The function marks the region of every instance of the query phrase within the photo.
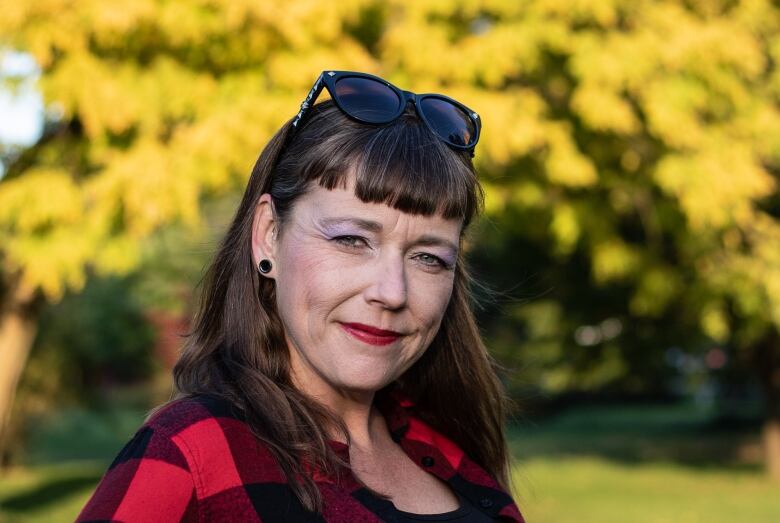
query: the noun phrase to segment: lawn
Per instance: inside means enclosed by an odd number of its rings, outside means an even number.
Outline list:
[[[516,459],[513,476],[518,503],[529,522],[550,523],[626,523],[717,523],[722,522],[777,523],[780,519],[780,485],[772,485],[762,474],[758,427],[749,423],[719,423],[710,411],[692,404],[581,407],[536,424],[528,421],[515,423],[509,431],[511,448]]]
[[[0,481],[0,522],[5,523],[20,522],[18,523],[37,522],[43,523],[72,522],[88,499],[106,467],[106,463],[82,460],[46,466],[40,465],[10,470]]]
[[[734,470],[727,468],[699,468],[664,462],[636,464],[619,463],[600,457],[570,457],[566,458],[534,458],[515,468],[514,479],[521,509],[529,522],[563,523],[567,522],[592,523],[775,523],[780,521],[780,486],[768,484],[757,471]]]
[[[540,422],[521,421],[512,425],[509,434],[515,462],[513,476],[518,502],[529,523],[620,523],[780,522],[780,485],[771,485],[760,473],[757,429],[715,426],[708,413],[689,405],[657,405],[578,408]],[[72,521],[86,501],[110,460],[144,415],[137,411],[99,415],[81,412],[65,412],[41,426],[25,467],[10,470],[0,481],[0,523]]]

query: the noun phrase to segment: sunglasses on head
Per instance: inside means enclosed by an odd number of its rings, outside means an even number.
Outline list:
[[[458,101],[441,94],[417,94],[403,90],[376,76],[360,72],[342,71],[323,71],[309,92],[293,122],[293,134],[323,88],[328,89],[333,101],[347,116],[361,123],[370,124],[385,124],[393,121],[402,115],[408,102],[412,102],[420,118],[430,130],[446,143],[455,149],[469,151],[474,157],[474,149],[479,137],[481,125],[478,114]]]

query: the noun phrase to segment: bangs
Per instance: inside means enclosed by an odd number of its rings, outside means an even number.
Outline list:
[[[476,213],[480,212],[483,204],[483,194],[472,167],[469,153],[457,151],[449,147],[427,128],[411,107],[395,122],[379,126],[361,124],[348,119],[336,108],[325,111],[331,119],[338,113],[349,131],[332,134],[319,142],[311,141],[302,157],[301,173],[307,183],[314,182],[327,189],[339,187],[346,188],[350,174],[355,175],[355,195],[362,201],[368,203],[383,203],[401,211],[413,214],[429,215],[438,214],[447,219],[462,218],[467,225]]]

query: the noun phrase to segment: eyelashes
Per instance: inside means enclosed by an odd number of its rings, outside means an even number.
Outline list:
[[[329,240],[348,250],[358,251],[366,248],[370,248],[370,244],[366,238],[355,235],[340,235],[332,238]],[[413,257],[423,265],[430,268],[437,268],[447,270],[451,270],[454,268],[452,264],[448,263],[441,258],[430,253],[420,252]]]
[[[350,248],[369,247],[368,243],[366,239],[358,236],[352,235],[343,235],[332,238],[331,240],[340,245]]]

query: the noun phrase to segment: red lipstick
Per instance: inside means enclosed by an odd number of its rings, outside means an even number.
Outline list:
[[[379,329],[372,326],[359,323],[341,323],[342,328],[348,333],[359,340],[372,345],[387,345],[397,340],[402,334],[394,331]]]

